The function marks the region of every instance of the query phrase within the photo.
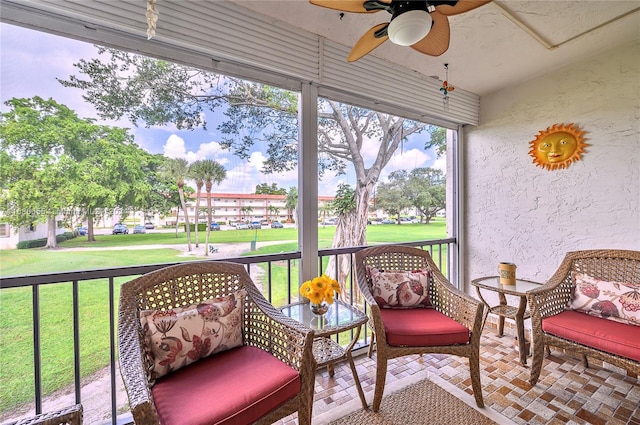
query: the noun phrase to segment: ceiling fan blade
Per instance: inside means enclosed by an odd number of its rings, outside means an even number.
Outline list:
[[[384,29],[388,26],[388,22],[387,23],[379,24],[373,27],[369,30],[360,38],[352,49],[347,59],[348,62],[354,62],[372,51],[388,39],[385,30],[384,35],[376,37],[376,33]]]
[[[436,11],[446,16],[450,16],[459,14],[475,9],[488,3],[493,0],[458,0],[453,6],[448,4],[442,4],[435,6]]]
[[[450,38],[450,28],[447,16],[440,14],[436,9],[431,15],[433,22],[432,27],[428,34],[421,40],[411,46],[415,50],[431,56],[439,56],[448,50]]]
[[[314,5],[337,10],[348,12],[363,13],[368,13],[377,12],[381,9],[373,10],[367,10],[364,6],[365,0],[309,0],[310,3]]]

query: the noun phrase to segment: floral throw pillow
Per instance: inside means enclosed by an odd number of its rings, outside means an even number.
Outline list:
[[[581,311],[596,316],[619,322],[640,326],[640,284],[628,282],[613,282],[600,280],[586,274],[573,272],[573,279],[575,283],[571,300],[568,305],[569,309]]]
[[[153,381],[158,378],[192,363],[209,355],[242,345],[242,334],[241,327],[246,291],[243,289],[227,296],[208,300],[185,307],[166,310],[143,310],[140,314],[140,319],[145,341],[145,351],[151,365],[151,377]]]
[[[429,270],[401,271],[382,271],[375,268],[369,268],[369,274],[371,281],[371,291],[376,301],[381,308],[402,308],[431,307],[429,296]]]

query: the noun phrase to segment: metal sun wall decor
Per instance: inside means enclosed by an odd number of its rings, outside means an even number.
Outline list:
[[[452,85],[449,85],[448,80],[448,63],[444,63],[445,73],[445,79],[443,82],[442,86],[439,90],[443,93],[443,106],[445,111],[448,111],[449,101],[449,99],[448,94],[455,89]]]
[[[563,124],[555,124],[545,130],[541,130],[530,143],[530,149],[529,153],[533,158],[533,163],[537,166],[551,170],[566,168],[572,163],[579,160],[587,145],[583,136],[586,133],[573,123],[567,125]]]

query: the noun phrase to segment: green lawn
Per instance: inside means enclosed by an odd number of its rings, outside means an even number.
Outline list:
[[[5,250],[0,252],[0,276],[10,276],[105,268],[146,264],[154,264],[202,259],[202,257],[185,257],[172,248],[124,250],[82,250],[81,248],[92,248],[143,245],[163,245],[186,244],[186,235],[180,232],[177,239],[175,233],[148,233],[140,234],[97,236],[97,242],[87,242],[86,237],[81,237],[61,243],[61,248],[80,248],[74,251],[37,249],[21,250]],[[33,399],[33,366],[31,288],[26,288],[0,289],[0,394],[0,413]],[[71,283],[42,285],[40,289],[42,361],[42,381],[44,393],[49,394],[73,383],[73,342],[72,291]],[[81,367],[82,377],[87,377],[109,365],[109,313],[108,280],[83,281],[79,285],[79,308]],[[251,230],[211,232],[211,243],[216,244],[257,241],[283,241],[283,243],[261,247],[251,255],[297,251],[297,229],[263,229]],[[369,243],[383,243],[446,238],[445,221],[436,221],[428,225],[414,224],[368,226],[367,233]],[[335,230],[335,225],[318,228],[320,248],[330,248]],[[283,285],[271,288],[274,306],[285,304],[287,300],[287,288]],[[286,263],[272,267],[272,282],[286,282]],[[293,263],[291,293],[297,296],[297,262]],[[117,297],[120,284],[130,278],[115,279],[114,291]],[[199,238],[204,243],[204,231]]]

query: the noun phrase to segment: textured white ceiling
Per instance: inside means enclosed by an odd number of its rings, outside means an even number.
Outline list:
[[[480,95],[488,94],[507,86],[516,85],[549,71],[600,53],[615,46],[640,41],[640,0],[521,1],[506,0],[493,2],[467,13],[450,17],[451,39],[449,50],[439,57],[426,56],[406,47],[397,46],[388,41],[370,54],[428,75],[445,79],[444,63],[448,63],[450,84]],[[341,17],[340,12],[312,5],[304,0],[235,0],[239,5],[351,47],[371,26],[389,21],[390,15],[383,11],[371,14],[346,13]]]

